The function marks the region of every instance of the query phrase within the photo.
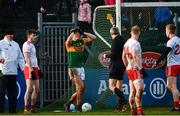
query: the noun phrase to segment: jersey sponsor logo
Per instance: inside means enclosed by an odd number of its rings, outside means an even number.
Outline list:
[[[166,84],[164,80],[160,78],[155,78],[155,80],[154,78],[150,84],[150,88],[149,86],[150,92],[150,94],[156,99],[162,99],[166,94],[167,89],[166,88]]]
[[[98,57],[98,59],[101,65],[104,67],[108,68],[110,64],[110,58],[104,58],[103,55],[106,54],[110,54],[110,51],[105,51],[101,53],[100,53]]]
[[[143,52],[142,55],[142,63],[143,67],[147,69],[151,69],[154,63],[159,59],[160,55],[159,53],[153,52]],[[164,60],[159,63],[156,68],[158,69],[164,66],[166,62],[165,58]]]

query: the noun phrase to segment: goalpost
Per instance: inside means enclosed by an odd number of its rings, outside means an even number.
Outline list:
[[[121,18],[121,8],[124,7],[132,7],[136,8],[151,7],[180,7],[180,2],[139,2],[125,3],[121,3],[120,0],[116,0],[116,7],[115,5],[116,9],[115,7],[116,11],[116,23],[118,28],[119,28],[121,34],[121,26],[122,28],[121,20],[122,16]],[[175,17],[174,22],[177,27],[177,24],[180,20],[178,19],[177,18],[177,14],[175,14]]]
[[[135,18],[138,17],[142,18],[144,15],[145,20],[142,20],[138,22],[138,23],[142,24],[143,27],[151,26],[153,22],[152,20],[153,20],[152,18],[154,14],[153,13],[156,7],[169,7],[171,11],[171,13],[173,17],[173,22],[177,27],[177,31],[179,27],[178,24],[178,23],[180,20],[178,17],[180,9],[180,2],[138,2],[120,3],[120,0],[116,0],[116,5],[102,6],[97,7],[94,12],[93,19],[93,30],[100,40],[109,48],[111,47],[111,40],[109,40],[110,36],[110,35],[106,34],[109,33],[109,29],[111,28],[111,25],[109,21],[107,21],[106,16],[109,13],[113,14],[114,19],[116,19],[116,24],[120,31],[120,34],[125,35],[125,38],[127,34],[124,34],[123,30],[124,26],[124,22],[123,20],[124,14],[127,12],[124,10],[128,10],[128,13],[125,15],[129,17],[130,26],[129,24],[128,27],[129,25],[128,29],[137,22],[135,22]],[[142,10],[138,12],[140,13],[138,14],[137,15],[138,10]],[[173,11],[172,10],[172,9],[176,11],[175,12]],[[143,25],[143,22],[144,23],[146,24]],[[100,16],[103,15],[105,16]],[[127,31],[128,33],[128,30]]]

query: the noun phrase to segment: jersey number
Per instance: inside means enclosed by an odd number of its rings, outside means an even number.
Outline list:
[[[177,55],[180,54],[180,45],[178,43],[175,47],[175,53],[173,54]]]
[[[129,47],[126,47],[125,49],[125,53],[128,58],[132,58],[132,55],[129,51]]]

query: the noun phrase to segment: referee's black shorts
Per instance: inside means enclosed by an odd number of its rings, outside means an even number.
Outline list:
[[[109,75],[109,79],[123,80],[123,76],[125,71],[125,67],[124,64],[116,62],[117,63],[111,63],[109,67],[110,71]]]

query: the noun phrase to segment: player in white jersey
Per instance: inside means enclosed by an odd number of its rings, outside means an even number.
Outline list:
[[[166,35],[169,39],[167,43],[166,49],[161,55],[161,56],[155,64],[155,65],[159,63],[167,56],[167,65],[166,69],[167,83],[167,88],[172,92],[173,98],[174,103],[172,111],[179,111],[180,109],[180,94],[177,88],[177,78],[179,74],[180,76],[180,38],[175,35],[175,32],[176,28],[173,24],[170,24],[166,25]]]
[[[32,29],[26,32],[27,37],[27,41],[23,44],[23,53],[25,58],[26,64],[25,68],[24,69],[24,75],[26,82],[26,92],[24,98],[24,114],[27,114],[36,112],[36,101],[40,90],[39,85],[39,68],[37,59],[36,54],[36,49],[33,43],[35,41],[36,35],[36,31]],[[29,108],[29,100],[31,97],[31,108]]]
[[[142,64],[142,58],[141,56],[142,52],[140,44],[138,41],[140,34],[140,30],[139,26],[136,25],[131,28],[131,38],[127,40],[127,41],[124,46],[122,58],[124,63],[126,67],[126,73],[129,79],[130,91],[129,99],[129,103],[131,110],[132,115],[142,115],[144,114],[142,108],[142,95],[144,88],[143,76],[141,70],[143,69]]]

